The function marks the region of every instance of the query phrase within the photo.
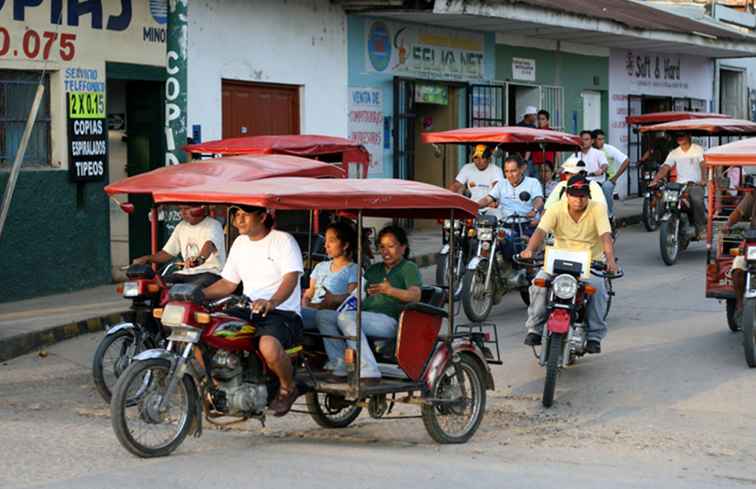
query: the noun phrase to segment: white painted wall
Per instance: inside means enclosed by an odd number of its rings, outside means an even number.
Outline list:
[[[193,124],[201,124],[203,141],[222,138],[222,107],[221,80],[225,78],[244,81],[301,85],[301,133],[347,136],[347,58],[346,17],[342,9],[326,0],[208,0],[190,4],[188,87],[188,115],[189,135]]]

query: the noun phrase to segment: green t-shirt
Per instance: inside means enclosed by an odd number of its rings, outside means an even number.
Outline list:
[[[365,274],[365,279],[368,286],[382,282],[387,278],[392,287],[400,289],[408,289],[413,286],[421,287],[422,281],[419,269],[415,263],[405,259],[393,268],[387,273],[383,263],[378,263],[369,267]],[[363,306],[363,310],[378,313],[382,313],[392,317],[398,320],[404,305],[399,299],[382,294],[368,296],[365,300]]]

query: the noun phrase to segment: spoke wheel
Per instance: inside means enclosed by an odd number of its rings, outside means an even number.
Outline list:
[[[546,375],[542,400],[543,407],[551,407],[553,403],[560,364],[560,359],[562,350],[564,334],[552,333],[548,339],[548,354],[546,364]]]
[[[642,213],[642,219],[644,226],[647,231],[652,232],[656,230],[659,226],[659,220],[658,210],[659,205],[653,205],[653,196],[644,198]]]
[[[360,415],[362,408],[346,401],[344,397],[326,393],[310,392],[305,396],[308,411],[315,422],[320,426],[326,428],[344,428],[348,426]]]
[[[679,257],[680,243],[679,237],[675,232],[676,218],[672,218],[667,221],[661,223],[660,232],[660,250],[662,258],[665,264],[669,266],[674,265]]]
[[[470,321],[475,322],[481,322],[486,320],[493,306],[493,283],[494,277],[491,277],[491,282],[488,289],[485,288],[486,275],[489,261],[481,261],[475,270],[467,270],[464,276],[462,294],[462,302],[465,313]]]
[[[453,296],[456,300],[458,300],[463,287],[462,280],[462,271],[464,267],[462,250],[458,248],[455,253],[454,264],[454,278],[455,286]],[[436,268],[436,285],[448,286],[448,277],[449,255],[445,254],[439,256]]]
[[[456,368],[453,363],[449,363],[444,371],[435,381],[431,393],[432,404],[425,404],[422,408],[422,416],[425,427],[429,434],[436,442],[444,444],[459,443],[465,443],[474,435],[483,419],[486,401],[486,395],[483,369],[476,360],[468,354],[462,354]]]
[[[744,352],[747,365],[751,368],[756,368],[756,328],[754,327],[756,299],[746,299],[744,305],[742,317],[742,328]]]
[[[110,403],[113,389],[119,377],[131,363],[133,357],[145,349],[144,341],[138,342],[134,334],[127,330],[122,330],[110,335],[106,335],[99,344],[95,353],[93,363],[93,378],[97,391],[106,402]]]
[[[150,359],[132,363],[120,377],[115,387],[111,404],[111,420],[116,435],[121,444],[132,454],[145,458],[169,455],[181,444],[191,429],[198,402],[197,393],[189,376],[185,375],[178,383],[164,410],[159,407],[170,381],[169,375],[170,364],[166,359]]]

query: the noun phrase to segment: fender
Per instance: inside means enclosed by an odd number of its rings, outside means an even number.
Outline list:
[[[443,245],[439,253],[441,255],[448,255],[449,253],[450,246],[448,244],[444,244],[446,245]]]
[[[482,368],[485,375],[485,381],[487,390],[492,390],[495,388],[492,374],[483,354],[477,346],[467,338],[454,340],[451,351],[446,343],[441,343],[438,349],[434,352],[423,376],[423,381],[427,389],[430,391],[435,382],[451,361],[454,356],[464,353],[472,355]]]
[[[547,328],[550,333],[565,333],[569,332],[571,315],[569,310],[558,308],[553,310],[552,310],[547,321]]]
[[[139,326],[135,323],[129,322],[122,322],[113,326],[106,331],[106,336],[112,335],[120,331],[131,331],[137,337],[141,332],[141,326]]]
[[[481,262],[488,260],[488,258],[481,257],[479,256],[474,256],[468,263],[466,269],[469,270],[475,270]]]
[[[179,357],[179,355],[173,352],[160,348],[154,348],[139,353],[132,359],[135,361],[139,361],[153,359],[163,359],[168,361],[172,363],[176,361]]]

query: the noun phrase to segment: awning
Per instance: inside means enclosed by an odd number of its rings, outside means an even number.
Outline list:
[[[737,119],[708,118],[698,119],[683,120],[659,124],[643,126],[640,128],[640,132],[683,132],[695,136],[756,136],[756,123],[750,121]]]
[[[704,158],[707,165],[718,166],[725,166],[756,165],[756,138],[751,138],[740,140],[713,148],[705,152]]]
[[[478,211],[478,204],[463,196],[437,186],[419,182],[394,179],[340,179],[328,180],[304,178],[276,178],[246,183],[241,182],[213,183],[191,187],[154,192],[155,203],[197,203],[259,206],[273,209],[302,210],[316,209],[352,212],[362,211],[367,216],[431,218],[447,218],[452,208],[459,217],[473,217]]]
[[[346,175],[343,170],[335,165],[295,156],[281,155],[268,155],[250,156],[246,155],[204,160],[164,167],[124,179],[106,186],[105,190],[109,195],[122,194],[152,194],[157,191],[175,189],[209,183],[225,184],[229,182],[248,182],[265,178],[289,176],[325,178],[342,178]]]
[[[715,113],[699,112],[683,112],[670,111],[666,112],[660,112],[629,116],[626,117],[626,122],[630,125],[643,125],[658,124],[668,122],[693,119],[712,118],[718,118],[720,119],[731,118],[727,115]]]
[[[446,131],[421,133],[421,139],[422,143],[443,144],[495,144],[508,151],[532,151],[541,149],[551,151],[570,151],[579,148],[581,139],[577,136],[557,131],[515,126],[503,126],[501,127],[482,127],[458,129]]]

